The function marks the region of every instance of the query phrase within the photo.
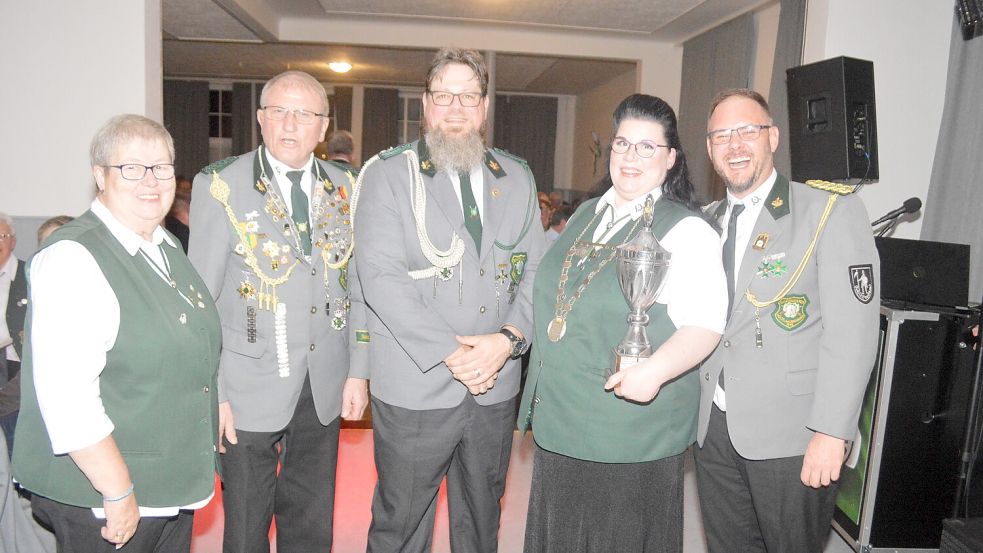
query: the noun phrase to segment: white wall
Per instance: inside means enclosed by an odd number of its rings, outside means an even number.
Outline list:
[[[804,64],[843,55],[873,61],[874,67],[880,182],[867,186],[860,192],[872,220],[901,205],[906,198],[916,196],[925,201],[927,193],[943,106],[953,13],[952,3],[948,1],[900,0],[810,0],[805,41]],[[920,219],[899,224],[893,236],[903,238],[918,238],[921,227]]]
[[[4,106],[3,139],[0,148],[0,162],[6,174],[0,181],[0,209],[13,216],[46,216],[62,214],[78,215],[87,208],[95,192],[88,162],[88,146],[94,133],[110,116],[127,111],[162,120],[161,10],[160,0],[103,0],[99,2],[79,2],[75,0],[51,0],[24,2],[0,1],[0,74],[5,79],[0,89],[0,105]]]
[[[593,157],[589,148],[592,131],[598,133],[602,151],[612,137],[612,115],[614,110],[625,97],[638,91],[636,87],[637,78],[634,72],[628,72],[577,97],[574,144],[573,169],[570,182],[567,187],[581,192],[588,190],[605,174],[607,154],[603,152],[597,164],[597,173],[593,174]],[[644,89],[640,91],[649,94],[653,93]]]

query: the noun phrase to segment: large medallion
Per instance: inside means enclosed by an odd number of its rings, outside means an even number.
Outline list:
[[[566,323],[564,318],[560,317],[556,317],[549,323],[547,331],[549,340],[553,342],[558,342],[564,336],[566,328]]]

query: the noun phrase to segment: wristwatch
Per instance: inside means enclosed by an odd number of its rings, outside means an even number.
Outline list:
[[[503,328],[498,331],[510,340],[511,346],[509,354],[510,359],[518,359],[525,351],[528,342],[523,338],[521,338],[507,328]]]

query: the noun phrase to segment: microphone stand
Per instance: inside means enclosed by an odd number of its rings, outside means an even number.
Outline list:
[[[892,219],[875,235],[879,238],[883,237],[890,231],[896,227],[900,218],[900,214],[899,216]]]
[[[983,341],[977,336],[973,366],[974,370],[969,400],[967,421],[963,439],[959,478],[953,509],[953,517],[959,517],[960,506],[964,503],[963,516],[969,518],[970,489],[979,446],[981,429],[977,428],[981,421],[979,410],[981,387],[983,387]],[[978,327],[983,324],[983,301],[977,309],[976,320]]]

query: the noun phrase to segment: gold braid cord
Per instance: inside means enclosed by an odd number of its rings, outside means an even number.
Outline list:
[[[856,191],[855,190],[854,186],[822,180],[808,180],[804,183],[813,188],[839,195],[848,195]]]
[[[782,298],[791,291],[801,276],[811,256],[828,220],[830,214],[835,203],[839,196],[837,193],[831,193],[829,197],[824,211],[822,215],[814,235],[801,260],[798,266],[784,287],[771,299],[767,301],[760,301],[749,289],[745,291],[745,296],[752,305],[759,309],[773,304]]]
[[[229,185],[220,178],[218,172],[214,172],[212,182],[209,189],[212,196],[222,204],[243,248],[246,265],[252,269],[261,282],[261,289],[258,294],[258,300],[260,308],[272,311],[276,309],[277,304],[276,287],[286,282],[299,262],[296,258],[293,263],[281,277],[273,278],[267,275],[260,267],[257,259],[245,236],[245,232],[229,203],[229,199],[231,191]]]

